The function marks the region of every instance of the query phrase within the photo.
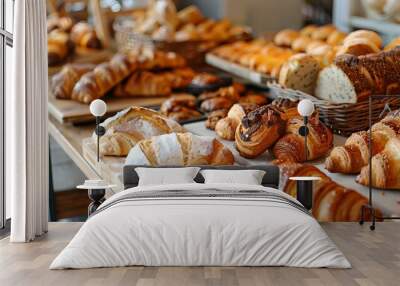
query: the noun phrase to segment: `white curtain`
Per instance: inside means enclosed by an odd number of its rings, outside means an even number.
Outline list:
[[[46,17],[46,0],[19,0],[15,2],[14,31],[14,45],[13,50],[14,62],[12,95],[6,98],[6,185],[11,191],[11,234],[10,241],[15,242],[28,242],[47,231],[48,223],[48,145],[47,116],[47,40]]]

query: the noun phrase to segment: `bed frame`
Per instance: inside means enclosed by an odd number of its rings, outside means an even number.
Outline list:
[[[274,165],[258,165],[254,166],[194,166],[199,167],[203,170],[208,169],[231,170],[262,170],[267,171],[263,178],[262,183],[263,186],[275,188],[277,189],[279,185],[279,168]],[[124,189],[135,187],[138,185],[139,178],[137,172],[136,174],[135,168],[139,167],[156,168],[163,168],[163,167],[156,167],[133,165],[126,165],[123,169],[123,177]],[[200,173],[194,178],[197,183],[203,183],[204,179]],[[163,166],[166,168],[180,168],[183,166]]]

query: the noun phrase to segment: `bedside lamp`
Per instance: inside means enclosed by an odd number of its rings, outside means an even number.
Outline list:
[[[307,99],[304,99],[299,102],[297,109],[298,109],[298,113],[304,118],[304,126],[301,126],[299,130],[299,134],[305,137],[305,161],[307,161],[308,157],[307,138],[308,132],[309,134],[308,125],[308,118],[312,115],[315,110],[314,105],[312,101]]]
[[[90,105],[90,111],[93,116],[95,116],[96,120],[96,126],[95,133],[97,136],[97,161],[98,163],[100,158],[99,149],[100,137],[104,135],[106,131],[104,127],[100,125],[100,121],[101,117],[105,114],[107,110],[107,106],[105,102],[103,100],[97,99],[93,101],[92,101]]]

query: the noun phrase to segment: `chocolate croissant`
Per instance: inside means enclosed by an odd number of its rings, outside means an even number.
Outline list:
[[[282,112],[274,106],[267,105],[259,108],[247,114],[242,120],[236,130],[235,137],[236,148],[243,157],[250,158],[254,158],[262,154],[278,140],[285,132],[285,121],[282,117]]]
[[[300,135],[299,132],[300,128],[304,125],[302,117],[294,117],[287,122],[286,131],[286,135],[278,140],[273,148],[273,154],[279,161],[304,162],[306,159],[305,140],[304,136]],[[325,155],[333,146],[333,135],[330,129],[320,122],[318,116],[315,116],[310,119],[308,126],[309,132],[307,136],[307,160],[315,160]]]

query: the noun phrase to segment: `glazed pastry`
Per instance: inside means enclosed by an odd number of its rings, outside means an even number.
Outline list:
[[[299,117],[294,117],[287,122],[286,130],[286,134],[278,140],[273,148],[273,153],[276,159],[280,162],[304,162],[306,158],[304,141],[304,137],[299,134],[300,127],[304,125],[303,118]],[[315,160],[325,155],[333,146],[333,135],[330,129],[325,126],[321,121],[320,123],[318,116],[310,117],[309,124],[309,133],[307,137],[308,142],[307,147],[307,160]]]
[[[172,52],[155,51],[152,57],[148,59],[147,59],[140,64],[140,68],[146,70],[172,69],[181,68],[186,66],[186,62],[184,58],[176,53]]]
[[[160,112],[166,116],[176,121],[182,121],[200,117],[201,113],[196,110],[196,97],[192,95],[186,94],[178,95],[172,96],[161,105]]]
[[[68,34],[62,31],[58,30],[54,30],[48,34],[47,42],[48,56],[48,62],[49,66],[53,66],[61,63],[66,60],[69,55],[73,49],[73,45],[69,39]]]
[[[311,38],[315,40],[326,41],[329,36],[334,32],[336,31],[336,27],[332,25],[324,25],[320,27],[319,27],[312,32],[311,37]]]
[[[359,173],[363,167],[367,165],[369,161],[369,134],[365,131],[361,131],[352,134],[346,141],[344,146],[335,147],[325,162],[325,168],[331,172],[350,174]],[[387,142],[392,138],[400,138],[400,117],[398,112],[394,112],[372,126],[371,130],[372,144],[372,156],[377,154],[385,148]]]
[[[344,43],[345,43],[354,39],[357,39],[362,38],[367,40],[374,44],[376,48],[380,49],[382,46],[382,42],[383,44],[382,38],[375,32],[367,30],[358,30],[351,33],[344,39]]]
[[[146,108],[138,107],[132,107],[120,112],[104,121],[101,125],[106,128],[106,134],[100,138],[100,152],[102,155],[117,156],[126,156],[131,148],[139,141],[150,137],[173,132],[184,132],[184,129],[179,124],[155,111]]]
[[[235,140],[235,135],[236,129],[242,120],[245,115],[259,107],[255,104],[247,104],[236,104],[231,107],[227,115],[227,117],[220,119],[217,123],[215,127],[215,131],[220,138],[231,141]]]
[[[187,108],[194,109],[196,109],[196,97],[192,95],[188,94],[183,94],[181,95],[175,95],[170,97],[170,98],[163,102],[160,108],[160,112],[166,115],[171,112],[175,111],[177,107],[179,107],[183,106]]]
[[[384,150],[380,152],[373,156],[372,161],[372,175],[371,184],[373,188],[386,189],[400,189],[400,178],[399,174],[400,170],[400,139],[396,137],[389,140],[386,144]],[[368,186],[370,182],[369,173],[369,164],[368,166],[363,167],[359,176],[358,176],[356,181],[361,184]]]
[[[191,133],[172,133],[159,136],[155,136],[150,139],[140,141],[129,153],[126,160],[126,164],[137,165],[164,166],[172,165],[177,166],[204,165],[232,165],[234,161],[233,155],[230,150],[217,140],[211,137],[203,136],[198,136]]]
[[[72,91],[75,85],[84,74],[94,69],[95,66],[91,64],[68,64],[63,67],[61,71],[54,75],[51,79],[50,84],[50,88],[52,93],[56,98],[61,99],[71,99]]]
[[[198,101],[203,101],[219,97],[224,97],[222,98],[228,99],[234,102],[235,102],[239,101],[240,97],[240,95],[244,90],[245,89],[243,85],[239,84],[233,84],[232,86],[224,87],[219,88],[217,91],[210,92],[206,92],[200,95],[198,99],[200,100]]]
[[[298,54],[293,56],[282,66],[279,77],[279,84],[287,88],[302,91],[313,96],[315,87],[320,69],[320,65],[318,60],[314,57],[310,55],[304,54]]]
[[[87,48],[98,49],[102,48],[101,47],[101,43],[97,36],[95,31],[93,27],[91,27],[88,23],[82,22],[78,22],[80,23],[75,24],[72,28],[70,36],[72,41],[76,44],[75,45]]]
[[[222,110],[217,110],[210,113],[209,114],[205,123],[206,128],[213,130],[215,130],[215,127],[217,123],[220,119],[224,118],[227,116],[228,110],[226,109],[220,109]]]
[[[333,32],[329,35],[329,36],[326,41],[327,44],[334,46],[343,44],[344,39],[346,38],[347,34],[341,31],[337,30]]]
[[[285,122],[282,118],[280,110],[273,106],[265,105],[247,114],[237,128],[235,136],[236,147],[241,156],[248,158],[254,158],[262,154],[278,140],[285,132]]]
[[[347,189],[333,181],[316,167],[311,165],[306,165],[295,163],[279,164],[281,176],[280,189],[285,192],[295,197],[297,188],[296,181],[289,180],[290,177],[297,176],[314,176],[322,178],[313,184],[313,202],[312,215],[319,221],[326,222],[341,221],[345,222],[352,221],[359,221],[360,219],[362,206],[368,203],[368,199],[354,190]],[[376,213],[379,217],[382,212],[378,209],[375,209]],[[369,212],[366,212],[366,220],[370,220]]]
[[[304,36],[300,36],[292,42],[291,48],[296,52],[305,52],[307,48],[308,45],[313,41],[310,37]]]
[[[314,31],[316,31],[318,28],[318,26],[314,25],[308,25],[306,26],[300,30],[300,34],[303,36],[305,36],[311,38],[312,35]]]
[[[172,91],[170,83],[166,77],[159,75],[146,71],[137,71],[130,76],[127,81],[117,86],[117,87],[113,95],[119,97],[149,96],[166,96],[170,95]]]
[[[93,71],[89,72],[82,76],[75,86],[72,93],[72,99],[83,103],[88,104],[95,99],[103,97],[110,90],[123,80],[137,68],[137,64],[130,62],[126,56],[121,54],[117,54],[108,62],[98,65]]]
[[[291,47],[292,44],[294,40],[298,38],[300,35],[301,34],[297,31],[289,29],[284,29],[276,34],[274,38],[274,41],[276,45],[281,46]]]
[[[203,112],[210,112],[221,109],[227,109],[227,110],[236,102],[231,99],[227,97],[223,97],[222,96],[218,97],[212,98],[206,100],[201,103],[200,108]]]
[[[191,83],[194,85],[203,86],[205,86],[215,84],[219,82],[220,78],[217,76],[213,74],[203,72],[194,76],[194,77]]]

